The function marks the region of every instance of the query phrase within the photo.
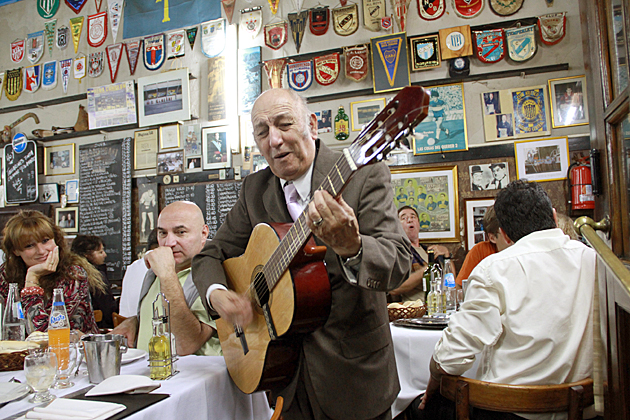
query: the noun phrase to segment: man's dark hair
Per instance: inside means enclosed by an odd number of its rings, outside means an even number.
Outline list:
[[[526,235],[538,231],[556,228],[556,223],[554,219],[552,203],[545,191],[538,183],[522,180],[517,180],[512,182],[499,192],[494,205],[494,209],[500,226],[512,241],[516,242]]]
[[[72,243],[71,250],[76,254],[85,257],[89,255],[93,252],[98,250],[103,243],[102,239],[100,237],[89,235],[77,235]]]
[[[406,209],[410,209],[413,210],[417,217],[418,219],[419,217],[418,213],[416,209],[410,206],[403,206],[398,209],[398,214],[397,212],[398,216],[402,211]]]

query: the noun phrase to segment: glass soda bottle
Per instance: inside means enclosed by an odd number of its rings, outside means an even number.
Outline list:
[[[442,293],[443,293],[444,311],[446,313],[451,313],[456,311],[457,300],[456,297],[456,290],[454,272],[452,262],[449,258],[445,258],[444,263],[443,288]]]
[[[56,354],[58,362],[58,369],[63,370],[67,368],[69,358],[70,326],[66,308],[62,289],[58,288],[53,290],[53,304],[49,320],[48,330],[49,344],[49,349]]]
[[[24,341],[26,337],[26,324],[17,283],[9,283],[9,290],[6,305],[2,319],[2,340]]]
[[[343,106],[340,106],[337,114],[335,118],[334,127],[334,133],[336,139],[342,141],[348,139],[349,135],[349,118],[345,112]]]
[[[433,280],[430,284],[430,291],[427,296],[427,316],[432,317],[441,312],[441,308],[442,298],[437,286],[437,281]]]

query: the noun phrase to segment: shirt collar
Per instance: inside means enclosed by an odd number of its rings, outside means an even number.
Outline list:
[[[312,180],[312,176],[314,165],[314,160],[310,166],[306,173],[296,180],[292,181],[295,186],[298,193],[302,202],[306,203],[310,201],[311,186]],[[281,186],[283,189],[288,181],[280,178]]]

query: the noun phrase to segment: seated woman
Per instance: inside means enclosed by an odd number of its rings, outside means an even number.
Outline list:
[[[24,210],[11,218],[5,226],[2,247],[6,257],[6,262],[0,266],[0,295],[6,299],[10,283],[17,283],[21,293],[21,301],[28,320],[34,330],[45,332],[48,327],[49,316],[52,308],[53,289],[62,288],[71,329],[87,333],[98,333],[99,329],[94,318],[90,296],[90,290],[105,290],[104,285],[97,270],[83,258],[76,255],[69,251],[65,241],[63,231],[41,212],[30,210]]]

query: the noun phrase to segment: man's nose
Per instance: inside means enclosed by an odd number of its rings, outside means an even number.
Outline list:
[[[175,242],[175,235],[174,235],[170,233],[169,234],[168,233],[164,239],[164,241],[163,246],[170,247],[174,246]]]
[[[273,126],[271,126],[269,130],[269,137],[268,135],[270,146],[273,148],[280,146],[283,142],[282,133],[279,129]]]

